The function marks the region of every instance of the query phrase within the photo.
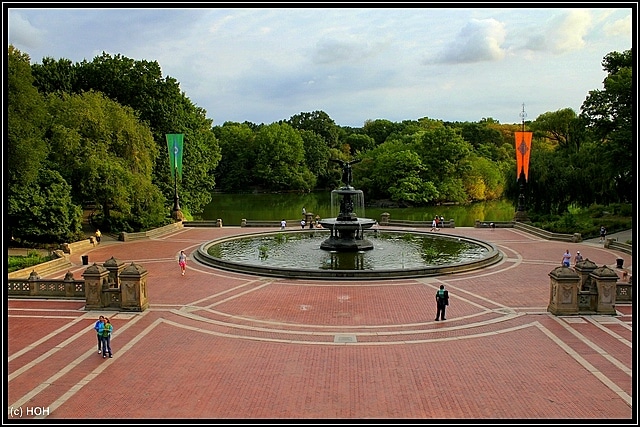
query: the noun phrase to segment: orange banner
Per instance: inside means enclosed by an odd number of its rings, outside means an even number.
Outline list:
[[[515,131],[515,143],[517,162],[517,179],[519,179],[521,173],[523,172],[525,177],[525,181],[529,180],[528,179],[528,171],[531,148],[532,136],[532,132],[528,131]]]

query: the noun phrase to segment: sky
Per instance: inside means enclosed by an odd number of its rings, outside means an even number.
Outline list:
[[[42,63],[42,58],[67,59],[73,62],[90,61],[103,53],[159,63],[164,77],[173,77],[193,104],[204,109],[215,127],[228,121],[271,124],[305,112],[324,111],[339,126],[362,127],[367,120],[384,119],[396,122],[426,118],[451,122],[477,122],[487,117],[505,124],[524,120],[535,120],[539,115],[570,107],[577,113],[591,90],[602,90],[605,74],[601,63],[608,53],[632,49],[632,25],[637,16],[636,3],[615,3],[616,7],[554,8],[547,3],[505,3],[505,8],[467,7],[463,4],[437,8],[421,7],[419,2],[396,8],[371,8],[352,3],[307,3],[316,7],[249,7],[240,3],[221,3],[224,7],[216,8],[184,3],[182,8],[159,2],[155,8],[141,8],[118,2],[119,8],[98,8],[82,2],[82,7],[41,8],[40,4],[4,3],[3,13],[8,21],[7,43],[30,56],[32,63]]]

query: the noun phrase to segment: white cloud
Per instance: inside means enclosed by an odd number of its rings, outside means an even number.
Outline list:
[[[620,36],[629,37],[629,41],[631,42],[631,32],[632,20],[630,14],[628,17],[622,18],[610,23],[606,23],[604,27],[604,32],[609,36]]]
[[[23,46],[27,48],[38,48],[43,45],[43,41],[46,36],[46,31],[38,29],[31,24],[28,19],[24,18],[20,12],[16,11],[10,11],[9,43],[11,44]]]
[[[486,61],[494,61],[502,59],[505,53],[501,46],[504,42],[506,33],[503,24],[494,19],[486,19],[482,20],[474,19],[465,26],[451,43],[441,52],[440,57],[436,62],[449,63],[470,63]]]

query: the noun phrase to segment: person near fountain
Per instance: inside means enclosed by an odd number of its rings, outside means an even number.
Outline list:
[[[186,271],[186,267],[187,257],[184,251],[182,250],[181,249],[178,260],[180,268],[181,268],[181,273],[184,277]]]
[[[444,285],[440,285],[440,289],[436,292],[437,314],[435,320],[436,321],[442,320],[446,320],[445,313],[447,304],[449,306],[449,299],[448,290],[444,290]]]
[[[571,258],[572,256],[568,248],[565,253],[563,255],[562,261],[562,265],[565,267],[570,267]]]

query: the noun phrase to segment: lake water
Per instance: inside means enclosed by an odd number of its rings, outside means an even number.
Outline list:
[[[284,218],[290,223],[297,223],[302,217],[302,209],[305,208],[307,213],[312,213],[323,218],[330,218],[335,216],[331,210],[331,191],[307,193],[229,194],[214,193],[211,202],[207,205],[202,213],[193,215],[195,220],[213,220],[222,219],[222,225],[237,226],[241,224],[242,219],[255,220],[269,220],[278,221]],[[476,219],[484,222],[495,221],[512,221],[515,213],[515,207],[508,201],[479,202],[467,205],[453,205],[413,208],[386,208],[368,207],[362,212],[355,212],[359,218],[370,218],[380,221],[382,213],[389,212],[391,220],[431,221],[435,215],[442,216],[447,220],[453,219],[457,227],[473,227]]]

